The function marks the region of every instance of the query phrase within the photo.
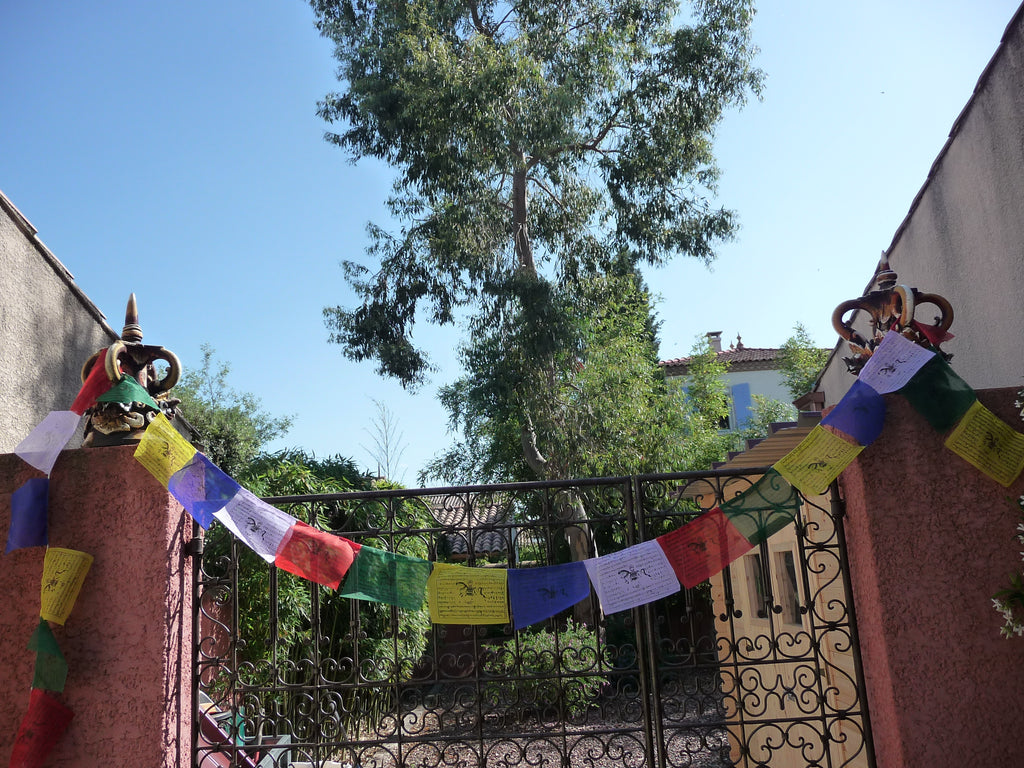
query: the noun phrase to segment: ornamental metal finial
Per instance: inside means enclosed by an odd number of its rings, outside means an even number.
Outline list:
[[[170,420],[175,417],[175,407],[180,401],[168,396],[168,392],[177,382],[181,373],[180,363],[176,355],[163,347],[142,344],[143,333],[138,321],[137,297],[132,292],[126,307],[125,322],[120,339],[107,348],[103,363],[106,375],[115,387],[129,376],[138,383],[149,397],[150,402],[98,402],[88,409],[83,446],[104,446],[129,444],[138,442],[146,428],[156,415],[162,411]],[[104,350],[98,350],[83,365],[81,377],[84,383]],[[167,371],[159,378],[155,364],[157,360],[167,363]]]
[[[890,267],[887,254],[883,253],[878,265],[873,282],[876,288],[858,299],[844,301],[833,311],[832,324],[838,334],[848,341],[852,356],[844,357],[849,371],[857,375],[887,332],[895,332],[921,346],[932,348],[948,360],[953,356],[940,348],[941,343],[953,336],[947,333],[954,319],[954,312],[948,300],[938,294],[924,293],[913,287],[897,284],[898,276]],[[868,334],[867,338],[852,327],[853,318],[849,321],[844,320],[846,313],[861,309],[869,315],[866,325],[861,325]],[[939,310],[932,323],[925,323],[915,317],[923,305],[932,305]]]

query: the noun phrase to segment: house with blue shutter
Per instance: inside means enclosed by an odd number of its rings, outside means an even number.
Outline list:
[[[722,348],[721,330],[706,333],[711,348],[716,354],[719,361],[727,364],[728,370],[725,376],[730,412],[726,423],[722,423],[723,430],[734,431],[744,429],[750,420],[754,403],[753,396],[760,395],[789,404],[792,398],[785,384],[779,361],[780,349],[772,348],[754,348],[745,346],[739,334],[726,350]],[[689,372],[690,356],[659,362],[668,379],[681,378],[684,386]]]

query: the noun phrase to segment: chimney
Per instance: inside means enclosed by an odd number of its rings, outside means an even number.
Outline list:
[[[714,332],[707,332],[706,336],[710,345],[712,350],[717,354],[722,352],[721,341],[721,331],[716,331]]]

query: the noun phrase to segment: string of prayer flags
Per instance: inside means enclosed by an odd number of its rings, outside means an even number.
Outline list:
[[[13,768],[40,768],[60,738],[67,729],[73,717],[72,711],[46,690],[35,688],[30,691],[29,707],[23,718],[15,739],[9,765]]]
[[[1014,482],[1024,468],[1024,435],[1017,432],[979,402],[975,401],[945,441],[946,447],[1007,488]]]
[[[680,591],[679,582],[665,552],[657,541],[647,541],[610,554],[582,561],[600,602],[603,613],[607,615],[648,603]]]
[[[427,581],[427,598],[429,614],[433,623],[448,624],[504,624],[509,623],[507,570],[496,568],[472,568],[458,565],[435,563]]]
[[[113,383],[106,374],[105,365],[105,360],[108,349],[103,349],[99,353],[77,396],[69,409],[79,415],[83,415],[85,411],[95,403],[97,398],[112,387]]]
[[[867,361],[859,374],[859,380],[881,394],[885,394],[901,390],[920,369],[936,356],[935,352],[918,345],[895,332],[888,332]]]
[[[792,450],[774,465],[774,469],[794,486],[807,495],[819,495],[825,492],[828,486],[857,455],[863,450],[864,446],[851,443],[826,429],[819,424]]]
[[[119,382],[97,397],[96,402],[129,403],[138,402],[159,410],[159,406],[146,389],[132,376],[128,374],[124,374]]]
[[[49,478],[31,478],[12,493],[10,503],[11,517],[5,554],[21,548],[39,546],[45,546],[48,542],[48,500]]]
[[[364,544],[359,550],[340,590],[342,596],[394,605],[409,610],[418,610],[422,605],[431,568],[431,563],[422,559],[385,551]]]
[[[590,593],[590,583],[584,563],[578,561],[548,566],[508,570],[508,593],[514,629],[519,629],[553,616],[587,598]]]
[[[41,588],[41,606],[40,615],[43,619],[63,625],[73,609],[82,585],[93,561],[92,555],[71,549],[49,547],[44,557],[43,573]]]
[[[240,540],[269,563],[274,563],[278,550],[285,535],[297,521],[294,517],[261,500],[245,488],[240,488],[223,508],[214,513],[214,517],[222,523]]]
[[[352,564],[360,545],[316,528],[298,520],[282,539],[274,561],[277,567],[313,582],[336,589]]]
[[[135,458],[164,486],[168,486],[171,476],[188,464],[198,450],[176,430],[162,413],[158,413],[146,429],[134,454]]]
[[[719,572],[754,546],[720,509],[716,507],[677,529],[654,539],[662,549],[679,582],[688,588],[693,588]]]
[[[938,432],[944,432],[952,428],[966,413],[977,398],[975,392],[963,379],[958,376],[941,356],[935,354],[899,392]]]
[[[63,692],[67,678],[68,668],[64,657],[46,619],[40,619],[40,622],[30,639],[28,646],[29,650],[37,652],[32,687],[57,692]]]
[[[35,468],[48,475],[60,454],[77,430],[80,420],[80,414],[70,411],[51,411],[15,448],[14,453]]]
[[[800,502],[794,487],[774,469],[770,469],[755,483],[743,493],[722,504],[720,508],[728,520],[752,545],[756,546],[791,523],[796,517]]]
[[[861,445],[866,447],[875,441],[882,432],[886,410],[885,400],[877,391],[858,378],[837,405],[819,422],[824,426],[828,426],[848,435]]]
[[[204,529],[208,529],[212,523],[214,513],[222,509],[237,493],[241,488],[239,484],[215,465],[202,452],[197,452],[190,461],[168,479],[168,490],[183,507]]]

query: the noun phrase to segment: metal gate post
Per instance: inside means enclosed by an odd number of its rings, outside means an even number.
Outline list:
[[[856,676],[856,681],[860,699],[861,720],[864,743],[869,768],[876,768],[875,754],[860,645],[859,632],[846,543],[844,523],[845,511],[845,503],[840,495],[838,481],[834,480],[830,486],[830,513],[835,525],[839,551],[844,590],[846,594],[851,648]]]

